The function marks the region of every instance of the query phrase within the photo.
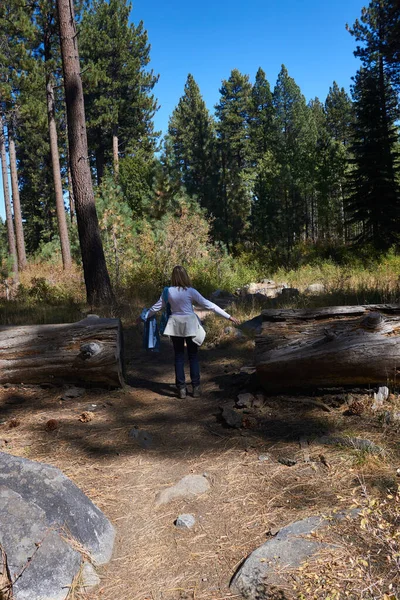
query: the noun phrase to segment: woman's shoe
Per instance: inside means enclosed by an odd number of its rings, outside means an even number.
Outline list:
[[[180,387],[182,388],[178,388],[178,395],[180,399],[185,399],[187,395],[187,392],[186,387]]]
[[[193,386],[193,398],[197,398],[201,397],[201,390],[200,386]]]

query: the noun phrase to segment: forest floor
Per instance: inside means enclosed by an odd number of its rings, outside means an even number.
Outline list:
[[[400,450],[397,430],[384,425],[369,409],[370,396],[361,394],[358,399],[365,408],[359,415],[345,416],[346,395],[334,394],[321,398],[330,410],[300,402],[287,396],[266,397],[263,405],[244,414],[244,428],[228,428],[220,419],[221,407],[233,407],[237,394],[243,391],[257,392],[253,379],[240,370],[252,364],[254,342],[250,339],[232,339],[215,348],[201,348],[203,396],[199,399],[177,400],[174,385],[172,346],[164,340],[159,354],[149,354],[140,349],[135,328],[127,329],[126,337],[127,387],[109,392],[93,388],[78,398],[62,400],[63,391],[57,388],[43,389],[32,386],[12,386],[0,389],[0,450],[57,466],[81,488],[114,524],[117,533],[113,558],[108,565],[100,569],[101,583],[95,590],[74,596],[91,600],[218,600],[237,597],[229,588],[230,580],[243,559],[273,535],[277,529],[304,517],[350,507],[355,499],[364,502],[367,494],[381,498],[396,487],[396,470],[400,465]],[[335,556],[328,559],[341,565],[332,576],[332,584],[322,573],[327,564],[315,566],[304,576],[289,575],[285,598],[370,598],[359,587],[369,585],[356,556],[366,556],[362,545],[348,552],[346,543],[336,545]],[[211,486],[207,493],[190,499],[177,499],[160,507],[155,501],[158,492],[174,484],[187,474],[205,474]],[[317,437],[327,433],[367,438],[387,450],[386,456],[376,456],[350,448],[320,445]],[[142,448],[128,435],[134,426],[151,434],[152,440],[148,448]],[[192,530],[178,530],[173,523],[180,513],[191,513],[197,519]],[[299,442],[302,438],[309,442],[309,462]],[[289,467],[277,461],[282,457],[297,460]],[[84,411],[92,413],[88,422],[79,421]],[[368,565],[370,579],[380,576],[375,571]],[[51,418],[55,421],[53,432],[46,425]],[[394,407],[398,406],[398,397],[390,396]],[[355,545],[359,535],[355,530],[351,539]],[[353,584],[343,583],[347,572]],[[308,587],[311,571],[314,587]]]

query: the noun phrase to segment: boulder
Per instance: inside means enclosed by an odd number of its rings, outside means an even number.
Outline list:
[[[80,543],[96,564],[105,564],[111,557],[115,534],[114,528],[99,509],[88,499],[82,491],[57,468],[0,452],[0,544],[7,557],[8,568],[13,586],[13,599],[18,600],[64,600],[68,595],[70,585],[79,572],[82,564],[81,554],[74,548],[74,540]]]
[[[263,598],[272,598],[275,590],[285,585],[287,578],[281,571],[285,568],[297,568],[301,563],[321,550],[326,545],[314,540],[307,539],[305,536],[328,524],[328,521],[318,516],[313,516],[291,524],[281,529],[274,538],[269,540],[253,552],[245,561],[233,577],[231,584],[233,591],[239,593],[247,600],[259,600]]]
[[[311,294],[318,294],[326,292],[324,284],[320,283],[314,283],[309,285],[308,285],[306,289],[305,290],[306,293]]]

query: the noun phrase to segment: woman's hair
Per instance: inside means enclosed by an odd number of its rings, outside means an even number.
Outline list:
[[[188,274],[184,267],[178,265],[173,268],[171,279],[171,283],[173,287],[180,287],[186,289],[192,287],[192,283]]]

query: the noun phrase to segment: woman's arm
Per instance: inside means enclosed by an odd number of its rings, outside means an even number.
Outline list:
[[[217,305],[203,297],[198,291],[193,288],[191,290],[191,300],[195,303],[201,306],[206,309],[211,310],[217,314],[235,323],[236,324],[240,324],[236,319],[232,317]]]
[[[162,308],[163,304],[163,295],[161,295],[159,299],[149,310],[149,312],[147,316],[147,319],[151,318],[152,316]]]

